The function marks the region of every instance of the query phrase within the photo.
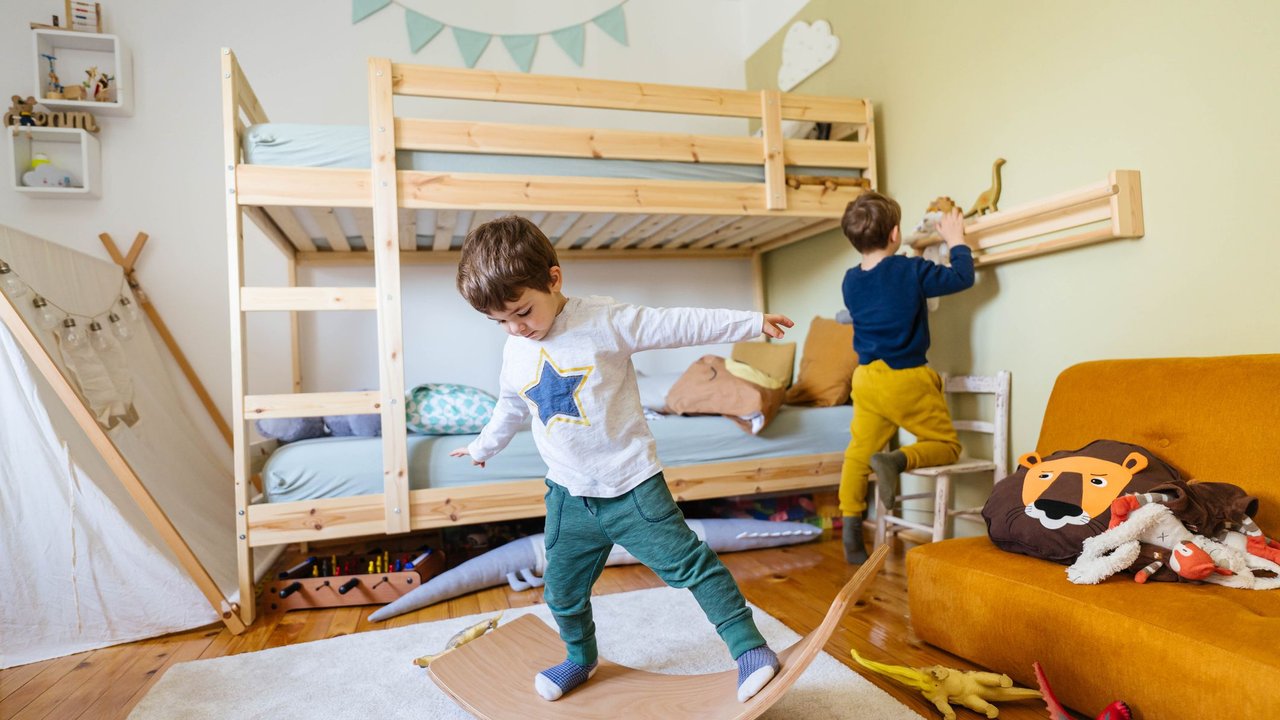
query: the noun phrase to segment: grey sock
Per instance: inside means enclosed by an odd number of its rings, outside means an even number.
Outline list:
[[[863,515],[843,516],[843,542],[845,559],[848,564],[861,564],[867,561],[868,555],[864,545],[862,527]]]
[[[899,450],[894,452],[873,454],[869,460],[869,465],[877,477],[880,497],[885,506],[890,508],[894,507],[894,498],[900,491],[900,475],[907,467],[907,458],[905,453]]]

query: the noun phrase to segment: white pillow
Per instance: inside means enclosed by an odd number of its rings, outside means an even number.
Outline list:
[[[666,398],[671,388],[684,373],[678,372],[659,373],[648,375],[637,372],[637,380],[642,407],[660,413],[667,413]]]

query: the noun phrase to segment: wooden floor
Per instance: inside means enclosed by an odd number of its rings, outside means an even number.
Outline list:
[[[338,636],[533,604],[541,601],[541,589],[518,593],[505,586],[462,597],[375,625],[367,621],[371,606],[262,615],[246,633],[235,637],[219,625],[0,671],[0,720],[123,718],[173,664]],[[838,590],[856,569],[844,564],[837,539],[796,546],[722,555],[748,599],[802,635],[818,625]],[[867,599],[846,617],[825,650],[927,718],[942,716],[916,693],[863,669],[852,661],[849,650],[855,645],[864,657],[890,663],[914,666],[941,664],[970,670],[974,666],[915,639],[909,629],[903,548],[897,546]],[[661,581],[643,565],[607,568],[594,590],[599,595],[662,586]],[[999,717],[1014,720],[1043,719],[1047,712],[1040,702],[1001,703]],[[984,717],[956,705],[957,717],[966,720]],[[297,554],[286,553],[277,565],[287,567]]]

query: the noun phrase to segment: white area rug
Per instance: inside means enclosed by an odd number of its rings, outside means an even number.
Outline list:
[[[169,669],[131,713],[130,720],[254,718],[323,718],[434,719],[471,717],[437,688],[424,670],[412,664],[413,658],[440,650],[451,635],[493,614],[489,613],[376,632],[368,632],[233,656],[179,664]],[[689,674],[723,671],[734,667],[726,649],[688,591],[658,588],[593,598],[600,654],[618,663],[655,672]],[[876,718],[882,720],[918,720],[918,715],[824,652],[818,656],[787,695],[766,714],[765,718]],[[782,650],[800,637],[772,616],[753,606],[756,622],[771,646]],[[530,612],[555,628],[545,604],[505,611],[504,622]]]

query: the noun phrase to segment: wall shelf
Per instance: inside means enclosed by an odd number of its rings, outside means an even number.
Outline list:
[[[33,34],[34,89],[32,95],[41,104],[52,110],[85,111],[103,115],[130,116],[133,110],[133,96],[131,55],[115,35],[35,28]],[[56,55],[56,70],[63,86],[77,85],[86,79],[85,70],[95,66],[99,72],[112,76],[113,100],[107,102],[45,98],[48,88],[48,63],[42,55]]]
[[[1115,239],[1138,238],[1144,235],[1140,172],[1135,170],[1114,170],[1105,181],[1013,208],[977,217],[966,223],[966,242],[975,251],[975,267],[983,267]],[[943,241],[936,233],[909,237],[906,242],[918,252]],[[1063,235],[1066,231],[1088,227],[1078,232]]]
[[[33,197],[52,198],[98,198],[101,192],[100,169],[100,150],[98,138],[82,129],[9,126],[7,135],[11,161],[10,177],[12,186],[19,193]],[[31,160],[35,153],[45,153],[52,165],[67,172],[73,182],[73,187],[29,187],[22,184],[22,176],[31,169]]]

